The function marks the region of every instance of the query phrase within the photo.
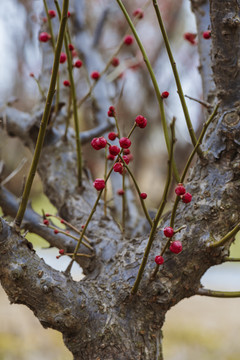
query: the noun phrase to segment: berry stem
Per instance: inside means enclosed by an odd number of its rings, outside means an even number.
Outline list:
[[[59,229],[57,229],[59,234],[60,233],[63,234],[77,241],[78,241],[78,238],[75,236],[69,233],[66,233],[66,231]],[[82,244],[88,248],[88,249],[92,251],[93,249],[93,247],[89,244],[90,242],[88,238],[84,235],[83,238],[88,242],[82,241]],[[49,225],[48,226],[48,227],[54,230],[55,228],[56,230],[56,227]]]
[[[226,298],[233,298],[240,297],[240,291],[219,291],[207,289],[201,288],[200,287],[196,293],[196,295],[207,296],[211,297]]]
[[[55,50],[53,67],[52,72],[48,93],[45,105],[43,116],[41,122],[36,145],[31,166],[28,174],[21,201],[14,223],[15,229],[19,230],[21,224],[23,219],[30,193],[32,185],[36,172],[44,140],[49,117],[53,98],[54,97],[56,82],[58,74],[60,55],[62,47],[64,35],[67,19],[67,15],[69,0],[63,0],[62,14],[59,31],[57,42]]]
[[[183,183],[185,179],[185,177],[189,168],[193,158],[197,150],[197,149],[202,142],[204,136],[208,127],[213,120],[217,113],[219,105],[219,102],[218,102],[215,107],[213,111],[208,120],[204,123],[203,128],[197,142],[188,159],[180,179],[180,183]],[[177,207],[180,200],[180,196],[176,196],[172,212],[171,216],[170,225],[172,227],[174,227],[174,224]]]
[[[51,35],[51,42],[54,53],[55,51],[55,39],[53,31],[51,19],[48,12],[48,8],[46,0],[43,0],[48,23],[50,35]],[[57,86],[56,95],[55,110],[55,114],[57,113],[59,101],[59,95],[60,91],[59,84],[59,74],[57,77]]]
[[[141,192],[136,180],[132,172],[128,166],[124,161],[120,153],[119,155],[118,155],[121,160],[124,164],[124,165],[133,181],[133,182],[138,193],[141,204],[145,215],[151,227],[153,226],[153,222],[152,221],[147,210],[144,200],[140,197]]]
[[[71,86],[70,88],[71,90],[72,97],[73,111],[74,119],[75,131],[75,135],[77,154],[77,176],[78,186],[81,187],[82,185],[82,159],[81,144],[80,137],[79,124],[77,106],[77,101],[75,85],[73,77],[72,59],[71,56],[68,46],[68,44],[67,35],[65,31],[64,37],[64,41],[65,49],[67,55],[68,73]],[[57,10],[59,18],[61,17],[60,8],[58,2],[59,1],[55,1],[55,3]]]
[[[160,11],[158,5],[157,0],[153,0],[153,4],[159,24],[160,28],[163,38],[167,52],[174,76],[178,91],[179,96],[184,114],[189,133],[194,147],[196,146],[197,140],[191,121],[186,103],[182,88],[181,83],[177,69],[177,68],[171,49],[168,38],[162,19]],[[202,152],[199,145],[197,149],[197,151],[199,156],[202,157]]]
[[[209,244],[210,249],[211,248],[214,248],[225,245],[231,238],[235,236],[240,229],[240,223],[238,223],[231,231],[226,234],[223,238],[216,242]]]
[[[225,261],[223,262],[240,262],[240,258],[225,257],[223,260]]]
[[[171,130],[172,134],[172,138],[170,151],[168,163],[168,172],[164,190],[162,200],[156,215],[153,221],[153,222],[149,238],[144,254],[138,273],[136,280],[131,291],[132,294],[136,294],[137,291],[145,268],[150,251],[156,232],[159,220],[164,210],[165,206],[167,202],[167,198],[171,182],[172,174],[172,168],[173,154],[174,144],[176,140],[175,137],[175,129],[174,127],[176,118],[173,118],[172,122],[170,125]],[[156,268],[155,270],[154,274],[156,272]],[[156,266],[159,267],[159,265]]]
[[[149,60],[145,50],[137,33],[135,27],[128,14],[121,0],[117,0],[117,2],[123,13],[132,31],[141,52],[145,63],[146,63],[147,68],[152,81],[159,106],[161,118],[164,134],[166,144],[168,152],[169,155],[171,150],[171,145],[169,137],[167,123],[165,114],[163,101],[158,85],[156,78]],[[174,175],[177,182],[179,182],[180,177],[174,160],[173,159],[172,163]]]

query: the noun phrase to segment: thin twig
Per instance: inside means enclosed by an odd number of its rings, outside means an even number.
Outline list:
[[[207,289],[201,288],[200,287],[196,293],[196,295],[207,296],[211,297],[226,298],[233,298],[240,297],[240,291],[219,291]]]
[[[0,186],[3,186],[8,182],[14,177],[15,177],[17,173],[19,173],[24,165],[27,161],[26,157],[25,159],[24,157],[19,164],[16,168],[16,169],[12,171],[12,173],[7,176],[0,184]]]

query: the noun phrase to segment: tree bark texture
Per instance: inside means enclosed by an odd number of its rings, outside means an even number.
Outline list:
[[[205,271],[215,264],[219,264],[228,253],[232,239],[223,247],[211,249],[208,244],[214,239],[218,241],[240,221],[240,111],[239,96],[240,92],[239,65],[239,2],[235,0],[220,0],[202,1],[192,0],[192,7],[196,15],[203,17],[201,9],[210,9],[212,35],[211,46],[212,72],[217,94],[213,88],[209,58],[200,50],[201,70],[207,99],[214,98],[216,94],[221,101],[218,114],[209,129],[203,143],[204,159],[198,159],[189,174],[186,190],[192,193],[193,201],[187,205],[180,203],[176,215],[175,228],[186,225],[186,229],[175,235],[175,239],[183,243],[183,251],[177,256],[166,250],[164,263],[154,280],[150,279],[154,266],[155,255],[160,253],[166,240],[161,229],[169,225],[170,218],[167,213],[161,220],[138,292],[133,296],[130,292],[136,278],[149,235],[142,229],[140,235],[123,237],[119,228],[110,213],[103,215],[103,202],[98,207],[86,232],[94,251],[81,249],[94,257],[78,260],[86,277],[77,283],[68,275],[53,269],[37,256],[30,244],[2,218],[0,222],[0,280],[11,302],[24,304],[30,308],[43,326],[55,329],[62,333],[65,344],[73,354],[75,360],[162,360],[162,335],[161,330],[167,311],[181,300],[196,294],[201,285],[200,280]],[[60,216],[79,228],[85,223],[96,198],[91,179],[85,172],[82,190],[77,188],[76,173],[75,140],[70,128],[67,143],[63,138],[66,112],[64,106],[55,120],[54,127],[49,129],[40,161],[38,171],[44,186],[44,192],[57,208]],[[35,143],[39,122],[37,114],[26,114],[9,107],[6,111],[6,131],[8,135],[19,137],[32,151]],[[40,219],[29,206],[24,220],[23,227],[41,235],[53,245],[71,252],[76,245],[75,241],[64,236],[54,237],[50,229],[39,225]],[[5,215],[14,216],[17,210],[17,201],[6,189],[0,188],[0,204]],[[93,135],[86,132],[81,139],[90,139]],[[102,91],[99,106],[105,102]],[[75,6],[80,7],[81,0]]]

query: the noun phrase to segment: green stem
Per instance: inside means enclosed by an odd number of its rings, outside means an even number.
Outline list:
[[[219,291],[207,289],[204,289],[200,288],[196,293],[196,295],[207,296],[211,297],[226,298],[233,298],[240,297],[240,291]]]
[[[156,78],[149,60],[145,50],[137,33],[135,27],[128,14],[121,0],[116,0],[124,15],[132,31],[141,52],[145,63],[146,63],[147,68],[152,81],[159,106],[163,129],[164,133],[165,140],[168,152],[169,155],[171,146],[168,131],[167,125],[164,108],[163,102]],[[179,182],[179,176],[175,161],[172,161],[173,171],[177,182]]]
[[[191,121],[183,92],[176,64],[172,54],[166,31],[164,26],[158,4],[156,0],[153,0],[153,4],[157,17],[162,34],[165,45],[171,65],[178,91],[185,118],[189,133],[194,147],[196,146],[197,140]],[[197,149],[199,156],[202,156],[202,152],[199,146]]]
[[[240,262],[240,258],[225,257],[223,260],[225,261],[223,262]]]
[[[225,245],[229,240],[235,236],[240,229],[240,223],[238,223],[231,231],[226,234],[223,238],[216,242],[209,244],[210,249],[211,248],[214,248]]]
[[[53,32],[51,19],[48,13],[48,9],[47,5],[46,0],[43,0],[44,4],[45,11],[47,16],[48,24],[51,37],[51,41],[53,49],[54,52],[55,50],[55,41],[54,34]],[[55,108],[55,112],[56,114],[58,110],[59,98],[60,89],[59,82],[59,75],[57,78],[57,84],[56,97]]]
[[[217,103],[213,111],[208,120],[204,123],[203,128],[197,142],[188,159],[180,179],[180,183],[183,183],[185,179],[187,172],[188,171],[193,158],[198,148],[202,142],[204,136],[208,127],[213,120],[217,113],[219,105],[219,103]],[[180,200],[180,196],[176,196],[171,216],[170,226],[174,228],[174,224],[177,207]]]
[[[64,37],[64,41],[65,49],[67,55],[68,71],[69,78],[71,86],[72,99],[73,107],[74,122],[75,128],[75,138],[76,142],[77,160],[77,172],[78,176],[77,178],[78,182],[78,186],[81,187],[82,185],[82,159],[81,144],[80,137],[79,124],[77,106],[77,101],[75,85],[73,77],[72,60],[70,52],[68,46],[67,34],[65,33]],[[57,0],[55,0],[55,4],[57,9],[58,14],[60,17],[60,8]]]
[[[176,118],[173,118],[173,120],[170,126],[171,127],[172,137],[170,152],[168,164],[168,173],[166,181],[162,199],[160,206],[156,215],[153,221],[153,222],[149,238],[140,267],[138,273],[136,280],[131,291],[132,294],[136,294],[137,291],[145,268],[150,251],[156,232],[158,223],[167,202],[167,198],[171,182],[172,174],[173,149],[174,148],[175,138],[175,131],[174,127]]]
[[[23,219],[30,193],[32,185],[35,175],[41,152],[43,145],[45,135],[49,117],[51,109],[52,102],[55,91],[56,82],[58,74],[59,62],[63,41],[66,23],[67,21],[67,15],[69,0],[64,0],[63,3],[62,14],[58,37],[55,51],[54,60],[51,78],[47,97],[44,111],[40,126],[39,132],[35,149],[32,162],[28,176],[26,182],[20,205],[14,222],[16,229],[19,229]]]

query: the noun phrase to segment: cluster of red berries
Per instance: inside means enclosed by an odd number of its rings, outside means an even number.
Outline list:
[[[186,192],[186,190],[182,183],[179,183],[175,189],[175,191],[176,195],[181,197],[182,201],[185,203],[190,203],[192,199],[192,195],[190,193]]]
[[[181,241],[175,240],[177,241],[172,241],[169,248],[170,251],[176,254],[179,254],[182,250],[182,245]],[[173,228],[169,226],[170,227],[165,227],[163,231],[165,236],[169,238],[173,237],[173,236],[175,233]],[[159,255],[155,257],[155,261],[157,265],[160,265],[164,263],[164,258],[160,255]]]

